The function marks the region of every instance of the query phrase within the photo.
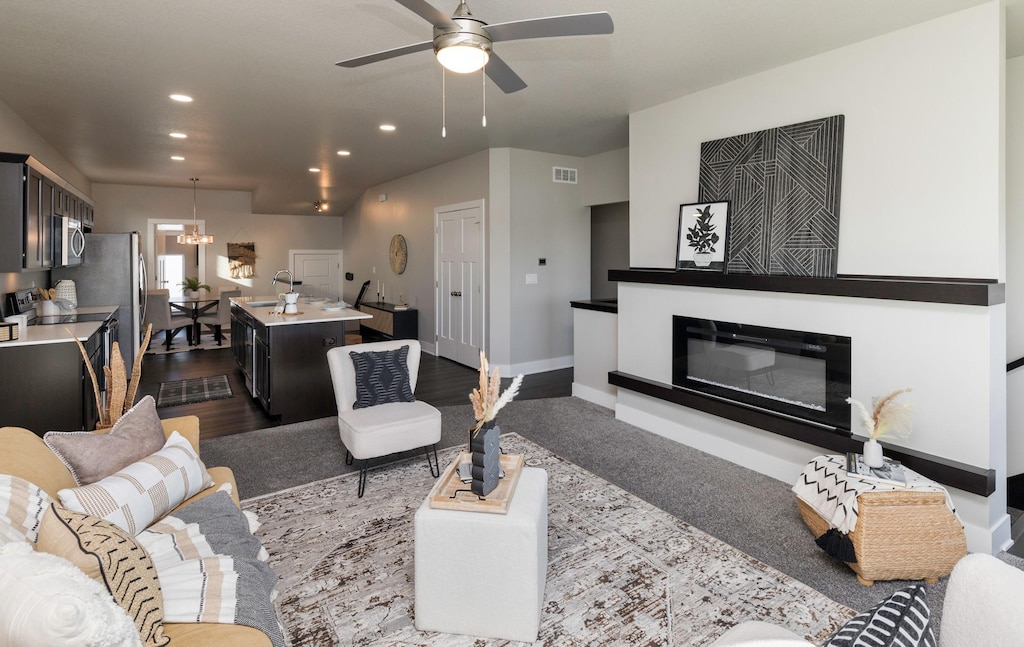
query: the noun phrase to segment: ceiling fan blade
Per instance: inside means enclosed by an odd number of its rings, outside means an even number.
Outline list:
[[[436,27],[443,28],[454,28],[455,25],[450,17],[423,0],[395,0],[397,2],[418,15]]]
[[[499,57],[492,52],[485,69],[487,75],[504,93],[511,94],[527,87],[526,83]]]
[[[493,42],[526,39],[584,35],[609,34],[614,32],[614,25],[611,17],[606,11],[589,13],[555,16],[486,25],[485,29]]]
[[[432,49],[434,44],[431,40],[422,42],[358,57],[337,62],[336,65],[348,68],[352,68],[390,59],[409,54]]]

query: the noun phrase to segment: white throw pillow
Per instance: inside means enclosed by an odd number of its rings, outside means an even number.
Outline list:
[[[0,644],[9,647],[36,647],[43,644],[49,647],[141,647],[140,639],[133,623],[101,584],[89,578],[65,559],[45,553],[35,552],[26,541],[0,545]]]
[[[52,499],[36,485],[16,476],[0,474],[0,545],[13,541],[18,542],[26,541],[35,542],[38,530],[44,514]]]
[[[203,464],[189,442],[177,432],[173,432],[161,450],[99,481],[85,486],[60,490],[58,494],[64,507],[108,520],[134,535],[139,534],[155,521],[160,519],[185,500],[213,484],[212,480]]]

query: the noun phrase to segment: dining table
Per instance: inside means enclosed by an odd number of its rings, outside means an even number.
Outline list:
[[[200,337],[200,325],[197,319],[202,315],[208,312],[218,304],[220,299],[218,295],[207,292],[205,296],[193,297],[188,295],[174,296],[170,297],[169,302],[170,307],[191,316],[193,323],[193,336],[192,334],[193,345],[198,345]]]

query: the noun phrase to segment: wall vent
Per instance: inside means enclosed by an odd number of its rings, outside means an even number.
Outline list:
[[[577,169],[573,168],[557,167],[553,167],[553,182],[558,183],[562,183],[577,184]]]

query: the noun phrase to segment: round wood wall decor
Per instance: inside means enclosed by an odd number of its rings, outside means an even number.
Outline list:
[[[393,271],[398,274],[402,274],[405,270],[407,265],[408,255],[407,243],[403,235],[397,234],[391,239],[390,246],[390,264]]]

